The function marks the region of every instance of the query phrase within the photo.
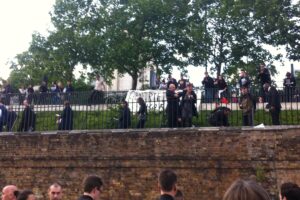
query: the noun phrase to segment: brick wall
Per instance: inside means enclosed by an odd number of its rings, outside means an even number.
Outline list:
[[[47,199],[46,194],[49,184],[55,181],[61,182],[64,187],[65,200],[76,199],[82,192],[81,182],[84,177],[89,174],[99,174],[105,182],[104,193],[102,199],[109,200],[151,200],[156,199],[158,193],[157,184],[157,175],[161,169],[172,168],[178,175],[178,186],[183,192],[187,199],[203,199],[212,200],[221,199],[227,187],[237,178],[255,178],[276,198],[279,185],[285,181],[292,181],[300,184],[300,126],[289,127],[285,126],[265,129],[249,129],[231,128],[227,129],[209,128],[172,130],[164,129],[113,131],[107,130],[64,133],[54,133],[14,134],[1,134],[0,139],[0,186],[2,187],[7,184],[15,184],[24,189],[33,189],[40,199]]]

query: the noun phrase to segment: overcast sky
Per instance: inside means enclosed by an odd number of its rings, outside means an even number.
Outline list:
[[[1,27],[0,38],[0,77],[7,79],[10,71],[7,62],[15,57],[17,54],[27,50],[28,49],[32,34],[36,31],[45,34],[50,26],[50,17],[49,13],[56,0],[0,0],[0,23]]]
[[[52,8],[56,0],[0,0],[0,23],[1,27],[0,38],[0,77],[7,79],[9,75],[10,71],[8,61],[13,59],[17,54],[27,50],[31,41],[32,34],[36,31],[45,35],[47,31],[51,26],[50,16],[49,13],[52,9]],[[197,86],[201,84],[204,68],[190,68],[189,73],[191,81]],[[277,69],[281,69],[281,73],[275,77],[276,81],[281,81],[284,77],[286,72],[290,70],[290,65],[292,62],[287,61],[284,68],[278,63],[276,63]],[[300,70],[300,64],[294,62],[295,68]],[[179,79],[179,72],[175,71],[175,77]]]

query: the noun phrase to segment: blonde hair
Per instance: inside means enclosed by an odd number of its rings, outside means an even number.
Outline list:
[[[232,184],[227,190],[224,195],[223,198],[223,200],[270,200],[270,198],[268,194],[259,184],[252,180],[245,180],[239,179],[232,183]]]

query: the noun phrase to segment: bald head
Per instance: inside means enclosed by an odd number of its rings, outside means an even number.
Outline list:
[[[53,184],[49,187],[48,192],[49,200],[61,200],[63,195],[62,188],[60,184],[56,183]]]
[[[16,200],[16,197],[14,193],[19,189],[14,185],[9,185],[5,186],[2,190],[2,200]]]

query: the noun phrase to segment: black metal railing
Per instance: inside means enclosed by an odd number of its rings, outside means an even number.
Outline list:
[[[145,101],[147,106],[147,114],[144,118],[145,122],[145,128],[155,128],[168,127],[167,102],[165,91],[153,90],[148,90],[144,91],[99,92],[98,93],[88,92],[58,93],[35,93],[23,95],[24,94],[1,94],[2,101],[7,111],[1,110],[0,125],[3,131],[15,132],[18,131],[36,131],[96,129],[111,129],[120,128],[120,122],[121,118],[128,121],[128,128],[136,128],[141,118],[138,112],[140,105],[136,102],[138,97],[142,97]],[[213,110],[220,106],[226,106],[232,110],[228,118],[230,126],[242,126],[242,113],[239,107],[239,93],[234,91],[229,91],[224,97],[226,101],[223,101],[221,96],[217,96],[217,91],[213,91],[213,95],[210,99],[203,90],[196,91],[198,97],[195,106],[196,106],[197,114],[193,116],[191,126],[202,127],[210,126],[209,119]],[[297,88],[288,93],[282,88],[277,88],[280,94],[281,106],[280,120],[282,125],[293,125],[300,124],[300,100]],[[254,125],[263,124],[268,125],[272,124],[270,115],[266,108],[266,102],[259,102],[260,90],[252,90],[252,94],[256,100],[256,107],[253,117]],[[121,116],[127,114],[121,108],[121,103],[123,99],[127,99],[130,117]],[[69,103],[71,110],[65,109],[69,106],[64,105],[64,101]],[[23,104],[24,99],[29,105],[27,109]],[[180,122],[175,126],[182,127]]]

